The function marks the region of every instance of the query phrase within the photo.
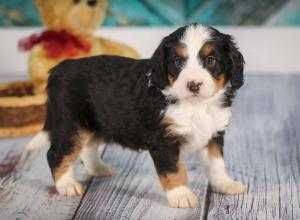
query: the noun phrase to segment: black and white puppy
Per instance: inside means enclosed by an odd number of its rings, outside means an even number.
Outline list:
[[[113,142],[134,150],[149,150],[162,186],[172,207],[195,207],[197,203],[197,198],[189,188],[186,168],[180,157],[180,153],[187,149],[198,151],[200,159],[212,187],[215,191],[226,194],[239,194],[245,191],[244,185],[231,179],[226,172],[223,157],[224,132],[229,122],[231,111],[232,100],[236,92],[243,84],[243,72],[244,60],[242,54],[238,50],[231,36],[221,33],[215,29],[196,24],[182,27],[163,39],[151,58],[139,60],[115,56],[98,56],[74,60],[67,60],[52,69],[48,82],[48,97],[46,121],[43,133],[38,134],[32,144],[36,144],[44,137],[49,138],[51,145],[47,155],[48,161],[55,183],[56,189],[60,194],[70,196],[82,194],[82,187],[74,178],[72,167],[73,161],[79,156],[90,175],[100,176],[113,174],[113,169],[99,158],[96,147],[101,143],[109,143]]]

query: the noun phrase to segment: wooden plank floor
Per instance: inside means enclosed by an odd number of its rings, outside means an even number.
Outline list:
[[[226,164],[230,174],[236,179],[243,181],[248,187],[247,194],[236,196],[228,196],[211,192],[197,159],[194,155],[185,155],[184,159],[189,169],[190,186],[199,199],[199,206],[195,209],[173,209],[169,207],[164,194],[159,185],[152,162],[147,152],[138,153],[124,150],[117,146],[108,146],[100,150],[99,154],[114,167],[117,173],[114,177],[103,177],[91,178],[86,175],[81,164],[76,166],[81,181],[88,187],[83,197],[68,198],[56,195],[53,189],[51,177],[46,161],[46,149],[34,152],[30,155],[21,154],[23,149],[30,138],[0,139],[0,219],[170,219],[300,219],[300,75],[249,75],[243,88],[236,99],[232,122],[228,130],[225,142],[225,156]]]

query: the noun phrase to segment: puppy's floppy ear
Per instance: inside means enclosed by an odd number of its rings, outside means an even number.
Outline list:
[[[233,40],[233,38],[229,35],[227,35],[228,39],[228,54],[231,64],[231,66],[229,70],[230,76],[230,81],[233,89],[239,89],[244,83],[244,64],[245,62],[243,56],[239,51],[236,45]]]
[[[167,80],[166,67],[167,69],[166,62],[166,51],[168,46],[169,40],[169,36],[168,36],[164,38],[158,47],[153,54],[151,58],[152,66],[152,72],[151,79],[153,84],[159,88],[162,89],[167,85]]]
[[[163,89],[168,85],[167,74],[167,59],[166,55],[168,51],[169,47],[170,48],[180,41],[180,40],[184,34],[185,31],[188,26],[184,26],[179,28],[175,31],[163,39],[158,47],[153,54],[151,58],[152,68],[152,72],[151,79],[153,84],[157,87],[161,89]]]

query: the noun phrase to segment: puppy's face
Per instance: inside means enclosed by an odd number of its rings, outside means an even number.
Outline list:
[[[180,99],[189,98],[195,98],[206,99],[211,97],[226,86],[229,81],[234,89],[238,89],[243,83],[243,69],[244,61],[242,56],[233,42],[231,36],[223,34],[214,29],[198,25],[189,25],[176,31],[164,39],[160,46],[154,54],[153,59],[158,55],[157,61],[160,59],[162,63],[161,66],[162,70],[160,74],[164,76],[166,80],[166,85],[165,89],[168,94]]]

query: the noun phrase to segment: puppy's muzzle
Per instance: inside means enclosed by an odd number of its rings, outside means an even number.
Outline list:
[[[187,83],[187,87],[192,93],[196,94],[199,93],[200,89],[200,88],[203,83],[200,82],[190,81]]]

